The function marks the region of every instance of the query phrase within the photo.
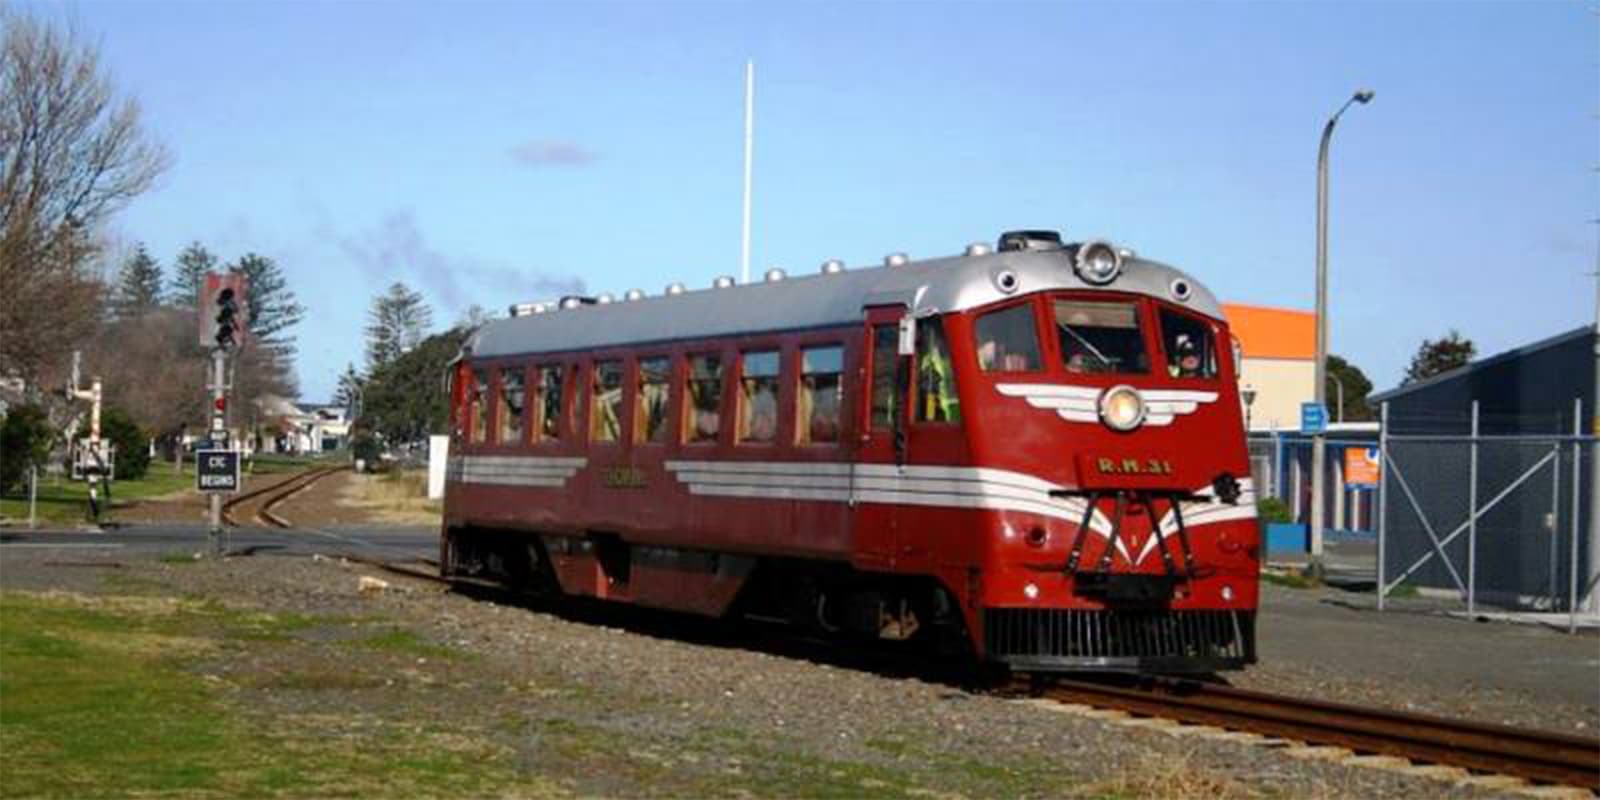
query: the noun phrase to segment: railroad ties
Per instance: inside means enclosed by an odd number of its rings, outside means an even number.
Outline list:
[[[1510,789],[1525,780],[1552,786],[1527,787],[1531,793],[1558,796],[1569,786],[1574,797],[1600,790],[1600,741],[1571,735],[1259,692],[1220,685],[1173,679],[1144,679],[1136,688],[1062,679],[1030,688],[1042,702],[1126,725],[1164,729],[1172,733],[1196,725],[1227,737],[1245,740],[1274,740],[1290,747],[1289,755],[1374,767],[1392,767],[1413,773]]]

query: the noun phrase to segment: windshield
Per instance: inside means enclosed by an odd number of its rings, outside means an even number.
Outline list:
[[[1149,372],[1149,361],[1141,328],[1137,306],[1131,302],[1056,300],[1054,304],[1054,318],[1064,366],[1069,372],[1095,374],[1142,374]]]

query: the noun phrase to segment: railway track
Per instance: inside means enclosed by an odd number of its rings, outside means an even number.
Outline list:
[[[292,522],[272,510],[278,506],[324,477],[349,468],[343,465],[313,469],[294,475],[284,481],[237,495],[223,504],[223,521],[230,526],[239,526],[238,515],[255,506],[249,517],[266,526],[281,528],[292,528]]]
[[[1415,762],[1460,767],[1470,771],[1508,775],[1540,783],[1557,784],[1600,791],[1600,740],[1528,729],[1273,694],[1184,680],[1144,679],[1134,687],[1065,680],[1030,687],[1031,693],[1051,700],[1123,711],[1139,717],[1152,717],[1250,732],[1309,744],[1346,748],[1354,753],[1401,757]]]
[[[1188,680],[1142,677],[1134,685],[1049,678],[1014,682],[1008,690],[1058,702],[1122,711],[1132,715],[1253,733],[1289,741],[1347,749],[1351,754],[1393,756],[1416,763],[1457,767],[1472,772],[1511,776],[1536,783],[1578,787],[1600,794],[1600,740],[1537,730],[1268,693]],[[376,559],[350,559],[396,575],[482,592],[490,586],[439,576],[436,563],[425,559],[418,564],[402,564]]]

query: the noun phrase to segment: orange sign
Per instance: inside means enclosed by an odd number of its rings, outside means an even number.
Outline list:
[[[1378,448],[1349,447],[1344,450],[1344,477],[1346,485],[1353,488],[1375,488],[1379,482],[1380,466],[1380,457]]]

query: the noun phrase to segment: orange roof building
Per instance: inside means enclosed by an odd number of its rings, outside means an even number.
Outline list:
[[[1254,390],[1253,399],[1247,406],[1248,424],[1252,430],[1292,429],[1298,428],[1301,403],[1313,400],[1315,384],[1315,314],[1306,311],[1231,303],[1224,303],[1222,307],[1232,332],[1239,339],[1242,355],[1240,382],[1242,390]]]
[[[1239,338],[1245,358],[1288,359],[1313,360],[1315,355],[1315,313],[1297,310],[1231,303],[1223,303],[1222,307],[1233,334]]]

